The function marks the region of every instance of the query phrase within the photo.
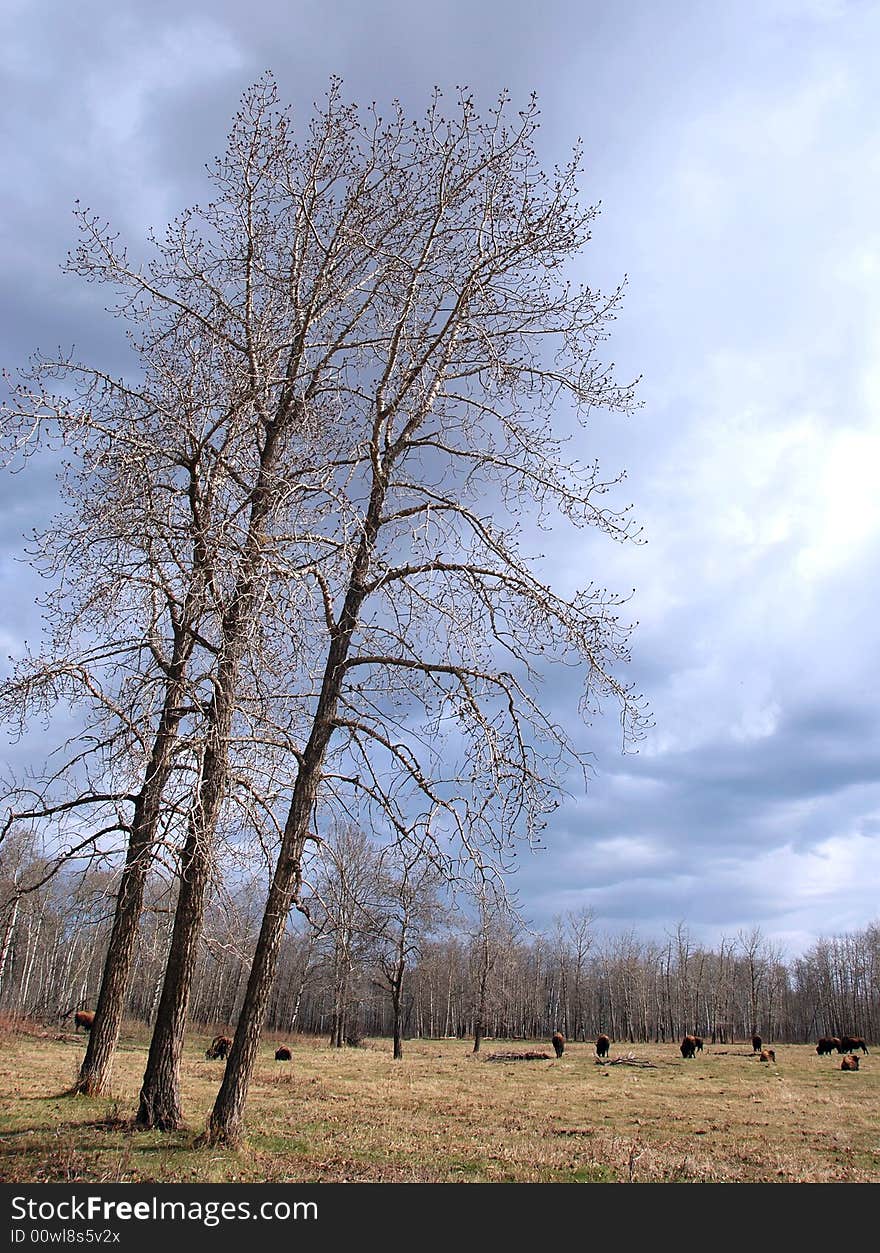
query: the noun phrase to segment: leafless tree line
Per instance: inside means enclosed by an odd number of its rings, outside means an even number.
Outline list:
[[[306,879],[306,867],[339,823],[383,835],[399,908],[389,914],[375,981],[387,992],[401,1047],[405,972],[414,955],[415,918],[436,879],[487,904],[500,895],[518,843],[535,844],[562,793],[589,764],[566,728],[611,702],[628,745],[645,727],[644,702],[619,676],[630,636],[620,597],[592,584],[563,597],[545,581],[530,530],[551,524],[596,529],[621,542],[638,534],[595,462],[566,454],[564,429],[600,408],[626,413],[634,406],[633,384],[619,384],[601,356],[623,292],[602,293],[573,280],[566,267],[588,242],[597,209],[579,204],[580,153],[548,174],[535,153],[536,101],[513,114],[506,96],[482,119],[465,91],[447,115],[438,92],[420,121],[345,104],[337,81],[298,138],[268,75],[245,93],[224,154],[209,167],[210,200],[179,215],[139,263],[99,215],[78,206],[79,243],[68,260],[69,272],[110,292],[134,361],[125,377],[62,352],[34,356],[3,409],[2,442],[10,469],[48,452],[61,458],[61,511],[33,537],[29,559],[47,580],[42,647],[22,657],[0,691],[0,715],[16,733],[68,710],[78,729],[23,777],[6,780],[2,846],[22,830],[39,832],[45,862],[12,885],[10,946],[55,875],[87,860],[113,877],[101,925],[108,927],[93,1026],[75,1090],[106,1091],[124,1012],[139,978],[149,928],[160,969],[140,993],[153,1028],[137,1116],[139,1128],[181,1127],[180,1056],[211,948],[209,916],[233,899],[234,865],[262,858],[263,880],[233,950],[214,952],[211,977],[236,1006],[234,1040],[206,1134],[217,1145],[241,1139],[248,1085],[293,918],[300,911],[320,933],[331,904]],[[339,922],[333,930],[334,1035],[343,1039],[360,932]],[[572,667],[581,685],[577,708],[557,713],[540,702],[541,678],[549,664]],[[356,867],[342,851],[334,916],[343,919]],[[233,960],[244,962],[233,989],[223,980]],[[86,952],[69,957],[84,980]]]
[[[786,962],[758,929],[724,939],[711,950],[694,942],[683,923],[659,940],[640,939],[633,931],[600,937],[588,911],[567,914],[542,934],[527,929],[508,912],[481,911],[474,901],[457,908],[436,876],[413,887],[405,865],[389,866],[383,850],[349,828],[313,869],[312,924],[291,922],[283,938],[264,1027],[281,1040],[298,1032],[323,1036],[338,1047],[355,1044],[364,1036],[385,1036],[396,1055],[403,1055],[406,1037],[509,1038],[547,1040],[555,1029],[574,1041],[593,1041],[603,1031],[620,1042],[677,1041],[689,1031],[721,1045],[747,1040],[755,1033],[779,1042],[801,1042],[851,1032],[876,1041],[880,1035],[880,922],[851,935],[818,940],[803,956]],[[65,874],[7,908],[0,922],[0,1011],[58,1024],[60,1011],[94,1006],[110,927],[107,873],[94,869],[77,879]],[[210,898],[193,979],[190,1029],[213,1034],[237,1021],[259,927],[258,879],[227,896]],[[136,946],[137,960],[124,1011],[130,1020],[151,1024],[155,1016],[173,919],[166,885],[151,880]]]

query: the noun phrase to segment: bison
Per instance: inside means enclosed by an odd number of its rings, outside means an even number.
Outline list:
[[[760,1052],[760,1061],[766,1063],[772,1062],[775,1064],[776,1061],[775,1052],[772,1048],[762,1048]]]
[[[611,1040],[607,1035],[602,1034],[597,1037],[596,1044],[596,1053],[599,1058],[607,1057],[609,1052]]]
[[[565,1042],[565,1038],[562,1033],[557,1031],[551,1036],[551,1041],[557,1058],[561,1057],[564,1051]]]
[[[232,1046],[232,1039],[223,1035],[218,1035],[212,1041],[205,1054],[206,1059],[211,1060],[222,1059],[226,1059]]]
[[[836,1050],[840,1051],[840,1039],[836,1037],[821,1037],[818,1042],[816,1047],[816,1051],[819,1056],[830,1054]]]
[[[290,1061],[292,1058],[291,1049],[285,1046],[280,1046],[275,1053],[275,1061]]]
[[[856,1037],[847,1035],[840,1038],[838,1049],[838,1053],[849,1053],[851,1054],[860,1049],[864,1053],[868,1053],[866,1042],[862,1037]]]
[[[848,1071],[857,1071],[859,1068],[859,1059],[855,1054],[843,1057],[841,1064],[841,1070]]]
[[[681,1054],[684,1059],[694,1058],[697,1048],[697,1038],[691,1035],[686,1035],[681,1042],[680,1047]]]
[[[762,1049],[762,1039],[760,1035],[754,1034],[751,1041],[753,1053],[760,1053]]]
[[[74,1019],[75,1031],[81,1027],[87,1034],[91,1031],[94,1021],[95,1013],[91,1011],[86,1011],[80,1010],[75,1012]]]

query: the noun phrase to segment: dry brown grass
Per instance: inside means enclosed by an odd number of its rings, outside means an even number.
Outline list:
[[[880,1182],[880,1059],[864,1056],[859,1073],[842,1073],[837,1056],[818,1058],[812,1045],[776,1047],[777,1065],[760,1064],[746,1046],[707,1047],[695,1060],[683,1061],[676,1045],[612,1046],[609,1060],[628,1054],[652,1067],[597,1064],[592,1044],[568,1044],[560,1060],[493,1063],[471,1055],[470,1041],[407,1041],[403,1062],[393,1062],[389,1041],[369,1040],[364,1048],[334,1050],[322,1040],[266,1038],[250,1093],[248,1147],[235,1154],[192,1147],[216,1093],[224,1063],[204,1060],[209,1033],[188,1040],[182,1078],[190,1129],[179,1134],[134,1133],[130,1122],[146,1059],[144,1032],[123,1039],[109,1097],[93,1100],[66,1096],[84,1047],[70,1032],[41,1036],[6,1030],[0,1065],[0,1181],[310,1182],[314,1181],[471,1182]],[[292,1046],[293,1062],[275,1063],[273,1050],[282,1042]],[[485,1054],[516,1048],[514,1041],[488,1041]]]

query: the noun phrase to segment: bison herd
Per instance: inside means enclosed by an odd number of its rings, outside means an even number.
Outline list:
[[[868,1050],[865,1040],[861,1037],[845,1035],[840,1037],[823,1037],[817,1042],[816,1051],[820,1056],[836,1051],[844,1056],[840,1069],[847,1071],[859,1070],[859,1060],[854,1051],[859,1049],[867,1054]],[[219,1034],[212,1041],[204,1056],[209,1059],[226,1059],[232,1046],[231,1038]],[[682,1039],[679,1047],[683,1059],[693,1059],[704,1047],[703,1037],[689,1034]],[[763,1046],[762,1038],[755,1033],[751,1039],[753,1053],[764,1063],[776,1063],[775,1049]],[[611,1041],[607,1034],[599,1034],[595,1044],[597,1057],[603,1059],[608,1057]],[[557,1059],[563,1055],[566,1041],[563,1032],[556,1031],[550,1038]],[[84,1011],[78,1011],[75,1017],[76,1026],[89,1031],[95,1014]],[[290,1061],[292,1057],[290,1047],[280,1045],[275,1052],[275,1061]]]
[[[821,1056],[837,1052],[844,1055],[840,1068],[845,1071],[858,1071],[859,1059],[856,1055],[857,1050],[868,1053],[867,1045],[863,1037],[844,1035],[839,1037],[821,1037],[816,1046],[816,1053]],[[224,1035],[216,1035],[204,1054],[207,1060],[226,1059],[232,1047],[233,1039]],[[684,1036],[679,1047],[683,1059],[693,1059],[697,1052],[703,1052],[703,1040],[700,1036],[688,1034]],[[777,1061],[773,1048],[764,1048],[761,1036],[754,1034],[751,1040],[753,1053],[758,1055],[761,1062],[768,1063]],[[93,1011],[77,1010],[74,1015],[75,1030],[81,1028],[87,1033],[91,1031],[95,1016]],[[611,1041],[607,1034],[599,1034],[595,1043],[597,1057],[601,1059],[608,1057]],[[558,1031],[553,1033],[551,1040],[557,1059],[563,1055],[566,1037]],[[290,1047],[280,1045],[275,1052],[275,1061],[290,1061],[292,1057]]]
[[[860,1049],[867,1053],[867,1046],[863,1038],[851,1036],[838,1037],[824,1037],[818,1041],[816,1051],[820,1055],[834,1051],[850,1054],[842,1062],[842,1070],[858,1070],[858,1059],[852,1050]],[[692,1059],[705,1048],[703,1038],[695,1034],[684,1035],[679,1047],[683,1059]],[[775,1049],[763,1046],[762,1037],[756,1034],[751,1037],[752,1051],[762,1063],[776,1063]],[[608,1057],[611,1041],[607,1034],[599,1034],[595,1045],[597,1057],[603,1059]],[[565,1035],[557,1030],[550,1038],[557,1059],[563,1055],[565,1044]],[[289,1060],[289,1050],[282,1048],[276,1052],[276,1060]]]
[[[821,1037],[816,1046],[816,1053],[821,1056],[836,1051],[840,1054],[851,1054],[858,1050],[868,1054],[868,1050],[865,1040],[861,1037],[845,1035],[840,1037]]]
[[[551,1042],[557,1059],[563,1055],[566,1041],[563,1033],[559,1031],[555,1031],[551,1037]],[[596,1040],[596,1053],[599,1058],[603,1058],[607,1057],[611,1042],[610,1037],[604,1034],[600,1034]]]
[[[226,1059],[232,1047],[233,1041],[229,1036],[219,1035],[214,1038],[206,1051],[205,1056],[208,1060]],[[275,1061],[289,1061],[293,1058],[290,1048],[286,1046],[279,1046],[275,1053]]]

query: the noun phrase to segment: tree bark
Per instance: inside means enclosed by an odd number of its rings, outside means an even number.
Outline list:
[[[345,600],[332,636],[309,740],[302,755],[238,1025],[222,1083],[208,1122],[207,1141],[213,1144],[237,1145],[244,1136],[243,1114],[287,918],[300,881],[301,864],[326,753],[332,735],[351,642],[366,593],[366,582],[379,528],[387,487],[387,465],[383,470],[377,458],[363,531],[351,568]]]
[[[109,1084],[113,1059],[118,1042],[130,979],[147,875],[152,862],[163,791],[172,767],[174,746],[181,717],[179,706],[182,694],[181,684],[177,681],[168,692],[145,783],[135,805],[133,828],[119,890],[94,1021],[84,1058],[72,1093],[92,1096],[103,1093]]]
[[[169,955],[140,1097],[136,1125],[142,1129],[174,1130],[183,1125],[180,1097],[179,1070],[187,1013],[201,934],[210,867],[209,846],[221,804],[227,766],[225,744],[232,715],[230,706],[217,730],[223,748],[218,752],[216,745],[206,751],[203,768],[201,805],[192,818],[181,861],[180,886]]]
[[[391,989],[393,1016],[393,1060],[399,1060],[403,1059],[402,1038],[402,1001],[404,974],[403,959],[402,954],[395,971]]]
[[[175,1130],[184,1124],[180,1099],[179,1071],[187,1014],[203,921],[212,847],[228,781],[230,740],[242,658],[257,607],[259,570],[265,554],[264,528],[273,502],[269,483],[278,451],[283,422],[290,420],[295,406],[282,405],[265,438],[257,484],[253,492],[247,538],[243,552],[241,569],[228,615],[223,625],[224,647],[210,708],[200,784],[181,863],[181,879],[170,952],[140,1096],[136,1125],[142,1129]]]
[[[208,860],[199,854],[199,832],[191,830],[183,856],[180,888],[170,951],[139,1101],[136,1123],[139,1129],[177,1130],[183,1125],[180,1091],[179,1073],[192,977],[196,961],[208,879]]]

